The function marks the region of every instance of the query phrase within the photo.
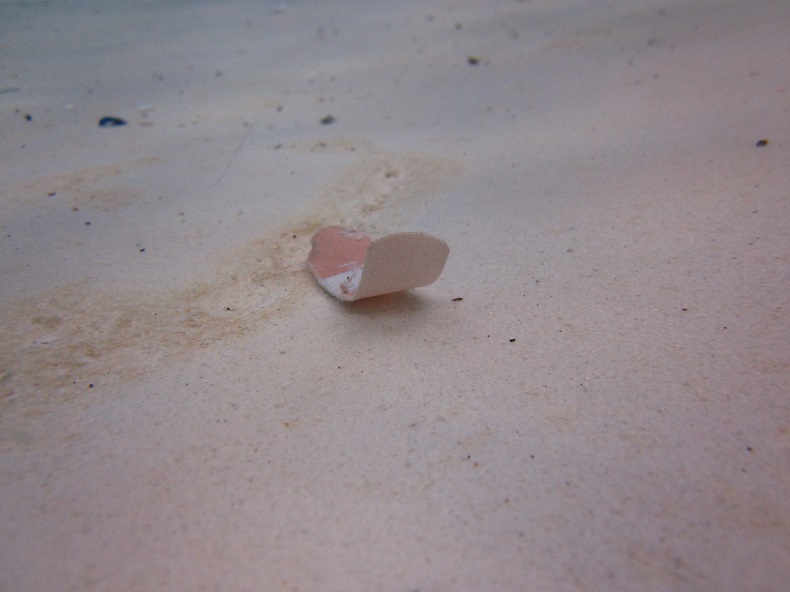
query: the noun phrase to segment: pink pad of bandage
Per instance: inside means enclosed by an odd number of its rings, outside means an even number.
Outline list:
[[[425,286],[434,282],[441,274],[449,253],[449,247],[444,241],[431,235],[417,232],[404,232],[392,234],[373,241],[363,232],[332,226],[319,231],[312,237],[312,249],[306,262],[319,284],[330,294],[343,301],[350,301]]]

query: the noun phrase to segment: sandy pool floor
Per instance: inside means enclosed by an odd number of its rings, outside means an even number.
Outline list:
[[[790,4],[782,0],[728,1],[437,0],[378,3],[344,0],[336,2],[25,2],[0,7],[0,590],[264,590],[331,591],[784,590],[790,577],[790,65]],[[401,230],[425,231],[445,239],[452,249],[443,275],[429,288],[347,304],[335,301],[319,288],[304,265],[313,232],[332,223],[363,229],[374,237]],[[111,115],[127,125],[99,127]]]

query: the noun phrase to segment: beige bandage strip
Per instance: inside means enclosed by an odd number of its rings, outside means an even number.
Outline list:
[[[439,277],[449,254],[449,247],[443,240],[428,234],[415,232],[404,232],[392,234],[373,241],[363,232],[332,226],[319,231],[312,237],[312,249],[306,262],[319,284],[330,294],[343,301],[351,301],[429,285]]]

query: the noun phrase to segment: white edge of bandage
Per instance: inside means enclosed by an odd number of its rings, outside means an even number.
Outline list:
[[[322,279],[317,278],[318,284],[330,294],[343,301],[353,301],[362,278],[363,266],[352,264],[347,271]]]

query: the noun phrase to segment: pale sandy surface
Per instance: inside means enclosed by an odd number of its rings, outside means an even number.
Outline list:
[[[596,0],[333,2],[111,2],[2,2],[0,10],[0,591],[221,590],[373,591],[786,590],[790,575],[790,321],[790,4],[785,0],[721,1]],[[303,265],[312,232],[329,223],[358,226],[375,237],[398,229],[431,232],[452,246],[446,271],[435,284],[409,294],[343,305],[319,289]],[[128,119],[126,127],[98,128],[104,114]]]

